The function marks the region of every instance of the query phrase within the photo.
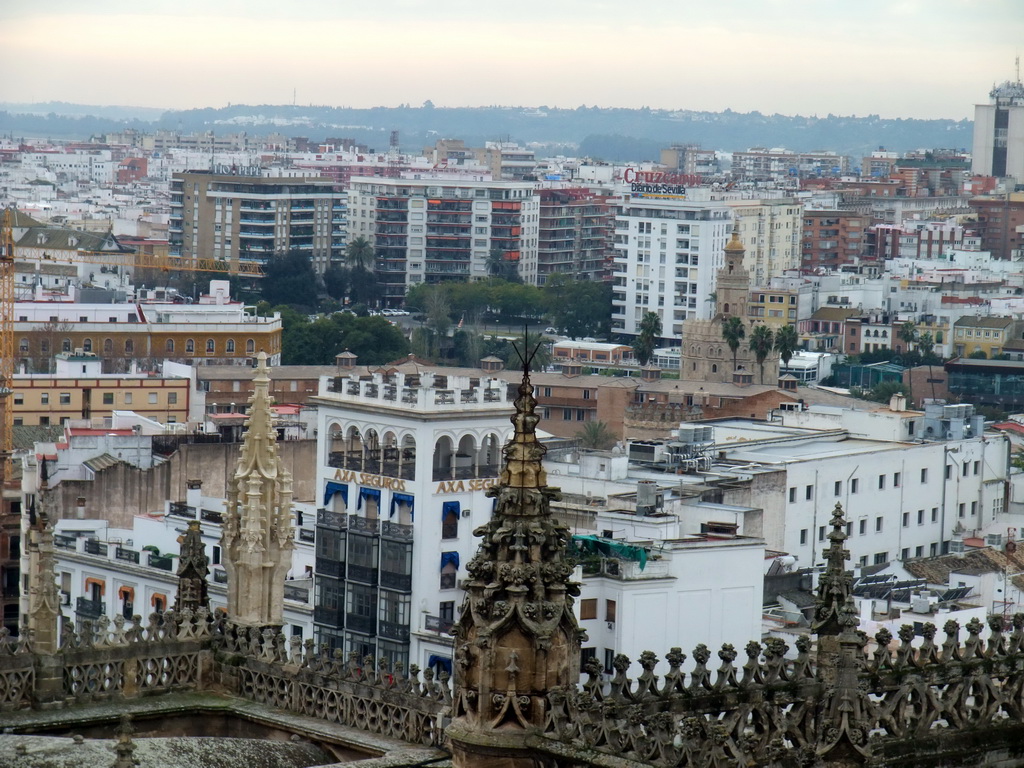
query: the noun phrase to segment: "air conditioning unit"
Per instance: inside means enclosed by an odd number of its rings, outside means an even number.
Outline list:
[[[69,592],[61,591],[60,594],[60,604],[64,606],[69,606],[71,603],[71,597]]]

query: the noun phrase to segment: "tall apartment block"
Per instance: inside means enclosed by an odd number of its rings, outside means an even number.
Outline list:
[[[778,181],[790,177],[794,178],[808,175],[825,176],[839,176],[849,172],[850,164],[849,157],[830,151],[799,153],[777,148],[752,148],[746,151],[733,152],[731,174],[736,180],[751,181]]]
[[[739,238],[744,247],[744,268],[750,273],[751,285],[765,287],[772,278],[781,276],[786,271],[800,268],[803,205],[791,198],[729,202],[739,229]]]
[[[640,322],[645,312],[654,312],[661,318],[663,338],[680,338],[684,319],[708,319],[713,314],[716,273],[724,262],[723,252],[732,224],[732,211],[726,203],[691,201],[679,198],[648,198],[631,196],[620,201],[614,223],[614,259],[612,329],[615,334],[639,335]]]
[[[538,275],[536,284],[543,285],[550,274],[561,273],[588,280],[600,281],[610,274],[612,252],[610,240],[612,210],[611,197],[586,188],[539,189]]]
[[[399,304],[412,285],[485,279],[488,275],[488,256],[493,251],[500,251],[506,260],[517,263],[520,275],[526,283],[537,283],[537,264],[539,201],[533,182],[510,182],[437,179],[390,179],[371,177],[353,177],[349,191],[349,232],[352,237],[365,237],[376,247],[375,271],[388,305]]]
[[[802,257],[801,268],[806,271],[812,271],[819,268],[836,269],[844,265],[856,263],[864,251],[864,231],[868,222],[867,216],[836,210],[805,210],[803,214],[802,249]]]
[[[207,171],[190,171],[174,174],[171,184],[171,211],[168,230],[171,255],[186,258],[211,258],[233,264],[243,261],[267,262],[273,255],[297,251],[308,254],[318,272],[324,272],[332,261],[342,260],[345,246],[346,194],[335,190],[331,179],[268,177],[259,175],[259,169],[242,169],[238,172],[218,173]]]
[[[975,175],[1016,178],[1019,183],[1024,183],[1024,83],[1007,81],[991,89],[989,103],[976,105],[973,137],[972,170]]]

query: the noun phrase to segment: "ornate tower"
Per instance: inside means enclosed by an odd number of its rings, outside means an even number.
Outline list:
[[[282,625],[284,580],[290,565],[294,539],[292,520],[292,477],[281,465],[272,418],[266,353],[260,351],[241,454],[235,473],[229,482],[227,510],[222,528],[222,547],[228,580],[228,616],[236,625],[262,627]]]
[[[565,695],[576,686],[582,635],[572,610],[573,596],[579,594],[579,586],[568,581],[573,570],[564,553],[569,535],[567,527],[552,519],[549,504],[558,490],[548,487],[541,461],[546,449],[538,442],[535,430],[538,419],[527,362],[515,402],[514,435],[503,450],[505,465],[498,486],[488,494],[497,498],[492,519],[474,533],[483,538],[478,551],[466,568],[470,577],[460,619],[454,629],[456,649],[454,719],[449,731],[455,768],[495,763],[534,766],[525,736],[543,727],[552,695]]]
[[[750,275],[743,265],[745,250],[739,238],[738,224],[733,229],[731,238],[724,249],[725,264],[717,273],[716,288],[716,299],[718,311],[716,319],[734,316],[747,323],[747,305],[750,286]]]
[[[207,577],[209,572],[208,561],[202,539],[200,525],[197,520],[191,520],[185,533],[179,537],[180,551],[179,567],[177,571],[178,585],[175,611],[189,610],[194,611],[201,607],[209,608]]]

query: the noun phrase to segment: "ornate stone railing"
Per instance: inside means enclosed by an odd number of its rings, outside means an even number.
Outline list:
[[[0,711],[4,711],[23,708],[30,705],[35,685],[35,659],[27,633],[17,637],[11,637],[6,628],[0,628]]]
[[[435,746],[442,744],[451,709],[452,694],[447,674],[436,680],[431,669],[421,671],[413,664],[407,674],[401,663],[390,667],[384,659],[364,658],[361,665],[357,654],[350,654],[346,661],[340,650],[330,653],[325,646],[317,648],[312,640],[304,641],[268,630],[237,628],[225,619],[218,622],[214,641],[222,684],[237,695],[264,704],[416,744]]]

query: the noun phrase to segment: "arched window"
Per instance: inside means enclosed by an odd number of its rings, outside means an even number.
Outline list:
[[[105,338],[103,345],[103,350],[105,354],[111,354],[113,351],[113,341],[109,338]]]
[[[40,342],[40,352],[45,355],[50,354],[50,342],[46,339],[42,339]]]
[[[83,352],[92,352],[92,338],[87,338],[83,340]]]
[[[134,351],[134,343],[132,339],[126,339],[124,344],[124,348],[125,354],[132,354]]]
[[[19,342],[19,349],[20,353],[25,354],[29,353],[29,342],[27,338],[22,338]]]
[[[208,339],[206,343],[206,354],[213,354],[215,351],[215,343],[214,339]]]
[[[62,352],[71,352],[72,348],[72,341],[68,338],[62,339]]]
[[[194,353],[194,339],[186,339],[186,346],[185,351],[188,355]]]
[[[255,349],[254,339],[247,339],[246,344],[246,353],[250,354],[254,353]]]
[[[723,309],[723,313],[725,314],[729,314],[729,311],[730,307],[729,303],[725,303]]]
[[[718,371],[717,364],[713,364],[712,367],[712,373],[717,373]]]
[[[166,352],[170,353],[174,353],[174,347],[175,347],[173,339],[167,339],[165,344]]]
[[[226,353],[235,353],[235,341],[232,339],[228,339],[226,343]]]

